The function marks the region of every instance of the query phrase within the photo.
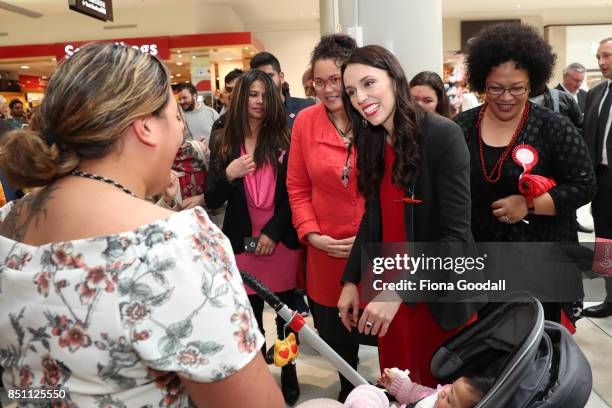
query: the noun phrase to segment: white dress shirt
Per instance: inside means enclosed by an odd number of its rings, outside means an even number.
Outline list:
[[[612,105],[609,112],[604,134],[603,147],[601,164],[606,165],[607,167],[608,163],[607,148],[606,149],[608,135],[610,132],[612,121]],[[612,80],[608,79],[607,82],[607,86],[605,91],[602,97],[598,110],[598,119],[602,113],[601,110],[603,103],[606,98],[608,93],[610,90],[610,84]]]

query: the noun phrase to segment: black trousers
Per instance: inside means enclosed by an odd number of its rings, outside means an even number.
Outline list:
[[[597,192],[592,202],[592,210],[596,237],[612,239],[612,170],[609,166],[599,165],[596,169]],[[607,294],[606,299],[607,302],[612,302],[612,278],[605,278]],[[612,162],[612,156],[607,159]]]
[[[252,295],[248,295],[249,300],[259,327],[261,333],[265,338],[265,332],[263,322],[263,318],[264,300],[256,294]],[[293,294],[293,289],[288,291],[275,293],[276,296],[291,309],[295,311],[295,298]],[[283,331],[287,337],[293,330],[288,327],[284,330],[285,321],[277,315],[275,321],[276,323],[277,335],[279,339],[283,339]],[[264,356],[266,352],[266,346],[264,342],[262,349]],[[296,337],[297,339],[297,332]]]

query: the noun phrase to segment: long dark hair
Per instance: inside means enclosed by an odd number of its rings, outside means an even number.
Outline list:
[[[452,117],[449,100],[445,90],[443,81],[437,73],[430,71],[422,71],[413,77],[409,84],[410,88],[417,86],[428,86],[435,92],[438,100],[436,107],[436,112],[445,117],[451,119]]]
[[[392,181],[394,185],[404,189],[411,189],[422,162],[420,116],[411,98],[407,79],[399,62],[393,54],[384,48],[376,45],[369,45],[355,50],[349,57],[343,65],[341,71],[343,76],[347,66],[351,64],[361,64],[381,69],[386,71],[393,83],[396,103],[393,121],[394,129],[391,137],[395,158],[392,169]],[[386,131],[382,125],[374,126],[368,123],[352,105],[343,83],[343,100],[345,109],[351,122],[354,135],[354,141],[357,151],[358,189],[367,200],[375,197],[380,186],[384,172],[384,152],[386,140]]]
[[[235,87],[222,135],[217,147],[213,146],[213,149],[217,149],[218,157],[217,165],[220,171],[226,166],[229,156],[244,144],[246,134],[250,133],[248,112],[249,92],[252,84],[256,81],[261,81],[264,85],[265,90],[264,99],[265,115],[253,156],[257,169],[267,163],[272,165],[276,171],[278,165],[277,156],[280,149],[285,150],[289,149],[289,132],[285,113],[278,90],[268,74],[253,68],[241,76]]]

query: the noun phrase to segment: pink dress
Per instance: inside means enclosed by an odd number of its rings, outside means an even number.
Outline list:
[[[294,289],[296,285],[296,275],[299,259],[299,250],[292,250],[286,247],[282,242],[278,242],[272,254],[267,256],[257,256],[253,253],[246,252],[236,255],[236,259],[239,269],[246,271],[261,281],[273,292],[277,293]],[[276,181],[276,176],[273,168],[268,164],[244,177],[244,186],[249,214],[252,226],[252,236],[257,237],[261,234],[261,230],[274,215],[274,208]],[[245,285],[246,290],[249,295],[256,294],[251,288]],[[247,154],[243,146],[240,154]]]

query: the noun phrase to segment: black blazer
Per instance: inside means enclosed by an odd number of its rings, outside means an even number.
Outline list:
[[[577,102],[580,109],[583,114],[585,113],[585,112],[587,93],[584,89],[579,89],[577,95]],[[562,91],[567,92],[560,83],[554,88]]]
[[[414,191],[406,190],[404,196],[422,200],[422,204],[405,206],[405,228],[408,242],[473,242],[471,230],[470,157],[461,128],[451,121],[440,116],[425,113],[422,118],[423,140],[423,162],[414,185]],[[367,201],[365,211],[343,276],[342,281],[357,283],[361,281],[362,243],[382,242],[382,219],[380,199],[378,194],[374,199]],[[466,302],[456,303],[427,303],[436,320],[446,329],[455,328],[463,324],[477,311],[479,304]]]
[[[227,179],[225,170],[231,161],[239,157],[239,150],[236,149],[222,166],[223,171],[219,171],[217,165],[219,144],[214,141],[211,147],[211,157],[205,192],[205,198],[207,206],[212,209],[220,208],[227,201],[227,207],[222,230],[231,242],[234,253],[238,254],[244,252],[244,238],[252,236],[252,226],[248,210],[243,178],[230,183]],[[275,193],[275,204],[274,215],[260,231],[268,236],[276,243],[281,242],[290,249],[299,249],[299,243],[296,231],[293,226],[291,213],[286,186],[286,179],[288,155],[288,151],[283,154],[279,151],[277,155],[277,161],[282,157],[282,162],[278,168]]]
[[[283,105],[286,113],[287,121],[288,128],[291,130],[295,119],[297,115],[301,110],[313,105],[314,105],[314,101],[310,99],[293,97],[290,96],[286,97]]]
[[[593,162],[593,166],[596,168],[599,163],[595,163],[596,159],[596,146],[597,126],[599,114],[598,110],[607,86],[608,86],[608,81],[607,79],[590,90],[587,95],[583,128],[583,135]],[[609,134],[608,137],[612,137]],[[610,154],[608,157],[612,157]]]

